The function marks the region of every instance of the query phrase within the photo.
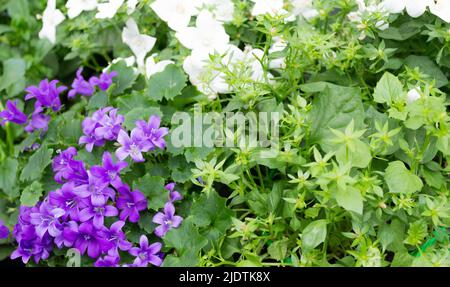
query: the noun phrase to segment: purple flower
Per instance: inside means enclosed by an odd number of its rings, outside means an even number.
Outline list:
[[[8,227],[4,225],[3,221],[0,218],[0,239],[4,239],[8,237],[9,235],[9,231]]]
[[[165,186],[165,189],[169,191],[169,201],[173,203],[173,202],[182,200],[183,198],[181,194],[177,191],[174,190],[175,186],[175,183],[170,183]]]
[[[37,100],[36,107],[45,107],[50,108],[54,111],[58,111],[61,106],[61,102],[59,96],[59,94],[68,88],[64,86],[56,87],[59,82],[58,80],[53,80],[50,82],[46,79],[40,82],[39,86],[31,86],[24,90],[28,93],[25,97],[26,101],[34,98]]]
[[[60,228],[61,224],[59,219],[65,214],[64,210],[60,208],[55,208],[47,202],[43,202],[39,208],[39,212],[34,212],[30,214],[31,221],[30,219],[31,224],[35,226],[36,230],[36,234],[42,239],[47,232],[53,237],[58,236],[61,232]]]
[[[104,238],[109,241],[112,245],[111,249],[109,249],[108,254],[112,256],[118,256],[118,249],[125,251],[129,250],[132,246],[132,244],[126,240],[126,237],[122,229],[125,223],[124,221],[118,221],[114,223],[113,223],[109,229],[105,228],[99,231],[99,232],[102,236]]]
[[[62,178],[67,179],[72,170],[71,171],[70,163],[77,154],[77,150],[73,147],[69,147],[69,148],[63,151],[58,151],[59,155],[53,158],[52,163],[52,167],[55,174],[54,177],[55,181],[59,183],[63,183],[63,182]]]
[[[108,182],[104,182],[99,178],[96,177],[89,173],[88,182],[79,186],[75,187],[74,189],[81,197],[90,196],[91,201],[92,205],[97,206],[104,206],[109,198],[114,200],[115,194],[114,190],[110,188]]]
[[[98,206],[92,205],[90,205],[80,211],[79,215],[79,219],[81,222],[85,222],[92,219],[93,224],[96,229],[100,229],[100,228],[104,227],[104,218],[107,217],[117,216],[118,212],[117,208],[111,205],[105,205],[107,204]]]
[[[149,263],[156,266],[160,266],[162,263],[162,259],[158,255],[162,247],[162,244],[158,242],[150,245],[148,243],[148,238],[143,234],[140,238],[140,247],[134,247],[130,249],[129,253],[136,257],[133,263],[135,266],[142,267],[147,267]]]
[[[102,159],[102,166],[95,166],[91,167],[90,171],[95,177],[99,178],[117,188],[122,184],[120,177],[120,171],[129,165],[123,161],[117,161],[117,163],[113,162],[111,154],[108,152],[104,152]]]
[[[119,263],[120,257],[118,256],[113,256],[107,255],[102,258],[99,258],[94,264],[95,267],[119,267]]]
[[[74,160],[70,160],[69,163],[69,169],[68,169],[66,174],[64,174],[66,180],[70,181],[76,185],[77,186],[81,185],[86,184],[89,182],[89,175],[85,168],[84,164],[82,161]]]
[[[128,217],[130,222],[138,222],[140,217],[138,212],[147,209],[147,201],[145,198],[144,194],[137,190],[130,192],[129,186],[123,185],[118,188],[119,195],[117,199],[116,205],[121,211],[119,216],[120,220],[125,221]]]
[[[21,111],[17,108],[17,102],[19,101],[15,100],[13,103],[10,99],[6,103],[6,109],[0,112],[0,118],[4,119],[0,122],[0,125],[4,125],[7,122],[12,122],[21,125],[25,124],[27,121],[27,116]]]
[[[106,73],[108,72],[103,73],[98,77],[92,77],[89,79],[89,83],[93,86],[98,86],[101,90],[106,91],[112,84],[112,78],[118,75],[118,73],[114,71],[110,72],[112,73]]]
[[[25,240],[20,242],[18,247],[11,255],[11,259],[15,259],[21,257],[24,264],[27,264],[29,260],[33,255],[34,260],[37,264],[41,259],[47,259],[52,249],[50,244],[51,244],[51,237],[49,242],[48,242],[48,238],[45,242],[38,242],[30,240]],[[48,243],[48,245],[42,244],[43,243]]]
[[[168,134],[168,128],[160,128],[160,121],[161,121],[160,117],[154,115],[149,118],[148,122],[141,120],[136,121],[137,128],[141,130],[145,138],[148,143],[149,150],[155,149],[155,146],[161,149],[165,148],[166,143],[163,137]],[[143,150],[146,152],[147,150]]]
[[[164,207],[164,213],[160,212],[157,213],[153,218],[153,222],[161,225],[157,227],[156,228],[154,232],[158,237],[163,237],[170,229],[179,227],[182,221],[182,217],[178,216],[175,215],[175,209],[174,205],[170,202],[167,202]]]
[[[118,135],[122,128],[122,124],[124,121],[124,115],[117,115],[117,109],[112,109],[106,114],[104,114],[102,118],[98,121],[99,127],[95,128],[94,133],[97,138],[102,138],[106,140],[111,141],[116,140]]]
[[[70,216],[70,220],[79,220],[79,214],[80,210],[86,208],[90,203],[86,196],[82,197],[74,190],[75,186],[74,182],[68,182],[62,186],[62,188],[55,191],[49,193],[49,203],[64,210],[66,214],[66,216]]]
[[[108,241],[101,237],[91,222],[87,221],[78,226],[76,222],[71,223],[70,226],[64,229],[64,242],[66,247],[73,247],[77,249],[82,255],[87,252],[88,256],[92,258],[98,258],[103,251],[107,248],[109,249],[109,245]]]
[[[94,86],[84,79],[82,75],[83,68],[79,68],[77,71],[76,76],[72,84],[72,88],[68,93],[68,98],[73,98],[77,94],[83,95],[86,96],[92,96],[95,90]]]
[[[123,160],[129,156],[136,162],[143,162],[145,161],[143,157],[142,152],[149,149],[149,145],[145,140],[144,136],[141,130],[133,129],[131,132],[131,137],[129,137],[128,133],[123,130],[120,131],[117,140],[121,147],[116,150],[116,156],[119,160]]]
[[[50,122],[51,117],[43,113],[43,109],[41,106],[37,106],[39,107],[36,107],[31,117],[29,124],[25,127],[25,131],[29,133],[31,133],[36,130],[41,130],[44,132],[46,132],[48,128],[49,120]]]

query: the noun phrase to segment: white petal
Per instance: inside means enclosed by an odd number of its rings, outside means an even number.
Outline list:
[[[99,3],[97,9],[98,7],[98,12],[95,16],[96,18],[101,19],[109,18],[113,18],[117,12],[124,2],[124,0],[109,0],[109,2],[103,3]]]
[[[382,3],[383,5],[383,6],[388,12],[393,13],[401,13],[404,9],[406,6],[406,0],[386,0]]]
[[[407,12],[410,16],[415,18],[420,16],[424,14],[429,3],[427,2],[429,1],[423,0],[418,1],[416,0],[406,0],[406,10]]]
[[[437,0],[437,2],[435,3],[431,3],[430,5],[430,9],[431,13],[442,19],[444,21],[448,23],[450,23],[450,1],[446,0]]]

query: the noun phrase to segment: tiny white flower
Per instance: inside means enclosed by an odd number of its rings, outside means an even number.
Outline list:
[[[62,12],[58,9],[56,9],[56,0],[48,0],[46,8],[43,13],[42,20],[43,26],[39,33],[39,39],[48,39],[53,45],[56,41],[56,27],[64,21],[65,17]]]
[[[214,19],[213,15],[207,10],[203,10],[198,16],[196,20],[196,27],[187,27],[182,29],[176,33],[176,38],[180,41],[182,45],[189,49],[194,50],[199,50],[204,52],[202,53],[207,53],[216,49],[221,49],[229,43],[229,37],[221,23]]]
[[[140,0],[128,0],[127,3],[127,14],[130,15],[134,12],[139,1]]]
[[[420,94],[420,88],[413,88],[415,89],[411,89],[407,94],[407,103],[411,103],[419,99],[420,99],[421,95]]]
[[[272,16],[281,15],[286,14],[286,12],[283,8],[284,4],[283,0],[250,0],[255,3],[254,4],[254,5],[251,12],[253,16],[268,14]]]
[[[91,11],[97,8],[98,1],[96,0],[68,0],[66,4],[66,6],[68,10],[68,17],[72,19],[73,18],[77,17],[79,15],[84,11]]]
[[[146,59],[145,66],[145,74],[147,78],[149,78],[153,75],[161,72],[169,65],[174,63],[173,61],[167,60],[160,61],[157,63],[156,63],[154,58],[155,56],[154,54]]]
[[[424,14],[426,10],[427,7],[431,4],[432,4],[432,0],[386,0],[382,3],[388,12],[393,13],[401,13],[406,7],[406,10],[409,15],[410,16],[415,18],[420,16]]]
[[[176,31],[178,31],[188,26],[191,18],[195,13],[195,6],[193,1],[179,0],[157,0],[151,4],[151,7],[160,18],[167,23],[170,28]]]
[[[435,0],[435,2],[433,1],[430,5],[430,9],[431,13],[442,19],[444,21],[448,23],[450,23],[450,1],[448,0]]]
[[[156,42],[156,38],[144,34],[140,34],[138,27],[133,18],[128,19],[124,28],[122,32],[122,39],[124,43],[128,45],[133,52],[136,57],[136,61],[139,68],[144,66],[144,59],[148,52],[152,50]]]
[[[234,17],[234,3],[230,0],[196,0],[195,5],[196,8],[199,12],[205,9],[211,12],[216,20],[223,22],[231,22]]]
[[[109,0],[108,2],[104,3],[99,3],[97,7],[98,11],[98,12],[95,16],[95,18],[100,19],[110,18],[110,19],[114,17],[118,10],[122,5],[124,2],[124,0]]]

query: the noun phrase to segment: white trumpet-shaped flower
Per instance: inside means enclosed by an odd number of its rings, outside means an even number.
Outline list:
[[[167,60],[160,61],[156,63],[154,58],[156,55],[154,54],[146,59],[145,64],[145,74],[147,78],[149,78],[153,75],[162,72],[169,65],[174,63],[173,61]]]
[[[98,1],[96,0],[68,0],[66,4],[66,6],[68,10],[68,17],[70,18],[74,18],[81,14],[84,11],[91,11],[97,8]]]
[[[450,0],[434,0],[430,5],[430,9],[431,13],[442,19],[444,21],[448,23],[450,23]]]
[[[94,16],[98,19],[100,19],[113,18],[116,14],[119,8],[123,5],[124,1],[125,0],[109,0],[108,2],[104,3],[99,3],[97,7],[98,11],[96,15]]]
[[[48,0],[46,8],[43,13],[42,20],[43,26],[39,33],[39,39],[48,39],[53,45],[56,41],[56,27],[64,21],[65,17],[62,12],[58,9],[56,9],[56,0]]]
[[[124,28],[122,32],[122,39],[124,43],[128,45],[133,52],[136,57],[136,61],[139,67],[143,67],[144,63],[145,55],[152,50],[156,42],[156,38],[144,34],[140,34],[138,27],[134,19],[128,19]]]
[[[201,11],[196,20],[196,27],[187,27],[180,30],[176,33],[176,38],[180,41],[182,45],[189,49],[202,51],[204,54],[215,49],[220,49],[225,46],[229,43],[229,37],[221,23],[214,19],[213,15],[207,10]]]
[[[428,6],[431,5],[433,0],[384,0],[383,5],[389,13],[400,13],[406,8],[407,13],[412,17],[416,18],[424,14]]]
[[[196,12],[194,1],[178,0],[157,0],[151,4],[151,7],[160,18],[167,23],[170,28],[176,31],[178,31],[188,26],[191,18]]]

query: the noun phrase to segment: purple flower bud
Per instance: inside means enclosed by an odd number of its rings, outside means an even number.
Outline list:
[[[68,98],[74,98],[76,94],[78,94],[86,96],[92,96],[95,90],[94,86],[88,81],[86,81],[82,75],[83,68],[79,68],[76,74],[76,78],[74,80],[72,84],[72,88],[68,93]]]
[[[89,79],[89,83],[93,86],[98,86],[101,90],[106,91],[112,84],[112,78],[116,76],[117,76],[118,73],[114,71],[108,73],[107,72],[103,73],[98,77],[92,77]]]
[[[17,101],[16,99],[13,103],[10,99],[6,103],[6,109],[0,112],[0,118],[4,119],[0,122],[1,125],[3,125],[7,122],[12,122],[16,124],[22,125],[26,123],[27,121],[27,116],[21,111],[17,108]]]

